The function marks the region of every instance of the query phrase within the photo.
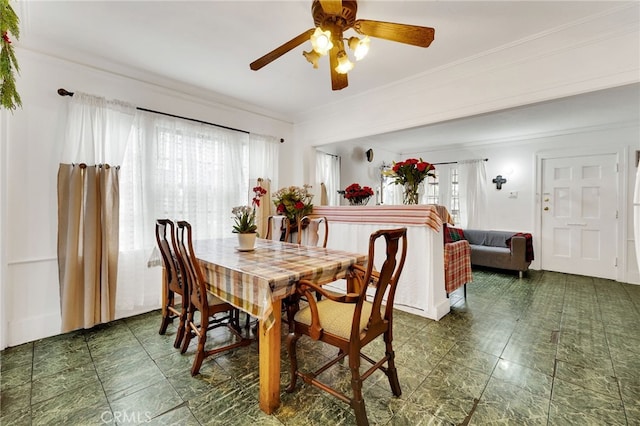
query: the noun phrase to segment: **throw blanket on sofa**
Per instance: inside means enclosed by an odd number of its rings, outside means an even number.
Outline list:
[[[534,254],[532,242],[532,235],[529,233],[517,233],[512,236],[521,236],[525,237],[526,247],[526,251],[525,258],[527,262],[530,262],[534,260]],[[506,240],[506,243],[509,248],[510,247],[511,239],[512,238],[510,238]]]

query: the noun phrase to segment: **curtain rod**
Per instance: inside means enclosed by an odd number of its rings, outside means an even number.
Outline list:
[[[450,161],[452,162],[447,162],[431,163],[433,165],[444,165],[453,164],[457,164],[460,162],[456,161]],[[483,161],[487,161],[490,159],[486,158],[485,158],[481,160]]]
[[[324,154],[330,156],[337,158],[340,158],[340,156],[338,155],[327,153],[323,151],[319,150],[316,150],[316,151]]]
[[[182,119],[203,124],[211,125],[216,127],[223,128],[228,130],[235,131],[247,134],[251,132],[244,130],[230,127],[196,119],[153,110],[140,107],[136,107],[137,110],[148,112],[171,117],[176,118]],[[70,92],[63,88],[61,88],[56,91],[61,96],[69,96],[73,98],[74,92]],[[280,143],[284,143],[284,139],[280,138]]]

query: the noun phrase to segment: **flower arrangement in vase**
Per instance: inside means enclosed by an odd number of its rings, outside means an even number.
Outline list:
[[[252,189],[254,193],[251,206],[247,206],[247,205],[234,207],[231,212],[234,216],[234,223],[232,232],[238,234],[239,250],[251,250],[254,248],[257,235],[257,226],[255,222],[256,212],[256,207],[260,207],[260,199],[266,192],[266,190],[260,186],[257,186]]]
[[[371,187],[367,186],[362,187],[359,183],[352,183],[351,185],[347,186],[343,193],[344,198],[347,199],[350,205],[366,205],[371,197],[374,193]]]
[[[312,202],[313,196],[308,190],[312,187],[306,183],[302,187],[294,186],[284,187],[272,194],[273,202],[276,208],[276,212],[281,215],[285,215],[292,223],[296,224],[298,219],[311,213],[313,206]]]
[[[426,178],[430,176],[435,178],[435,166],[420,159],[410,158],[400,162],[394,162],[392,168],[384,172],[385,175],[391,177],[394,184],[403,185],[404,188],[403,199],[404,204],[418,204],[418,188],[420,183]]]

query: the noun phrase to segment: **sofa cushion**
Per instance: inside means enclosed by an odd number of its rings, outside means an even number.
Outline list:
[[[513,236],[514,232],[507,232],[493,231],[489,232],[485,241],[485,245],[493,247],[499,247],[508,248],[507,241]]]
[[[483,230],[465,229],[464,234],[465,232],[465,239],[467,239],[471,245],[484,245],[486,237],[487,231]]]
[[[507,248],[508,246],[507,242],[516,232],[504,231],[476,230],[472,229],[465,229],[464,232],[465,238],[473,245],[480,245],[492,247],[498,247]]]

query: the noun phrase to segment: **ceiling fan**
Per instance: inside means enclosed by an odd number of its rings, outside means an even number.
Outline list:
[[[430,45],[434,38],[435,28],[370,20],[356,19],[357,5],[357,0],[313,0],[311,9],[315,27],[306,31],[256,60],[250,64],[250,68],[256,71],[305,42],[311,40],[313,48],[310,52],[302,52],[306,59],[313,64],[314,68],[318,67],[317,62],[320,57],[328,53],[331,73],[332,90],[340,90],[348,86],[347,72],[354,66],[349,60],[345,48],[345,41],[358,60],[362,55],[360,49],[368,50],[369,36],[426,48]],[[363,40],[355,37],[343,40],[343,33],[351,28],[359,34],[365,36]]]

